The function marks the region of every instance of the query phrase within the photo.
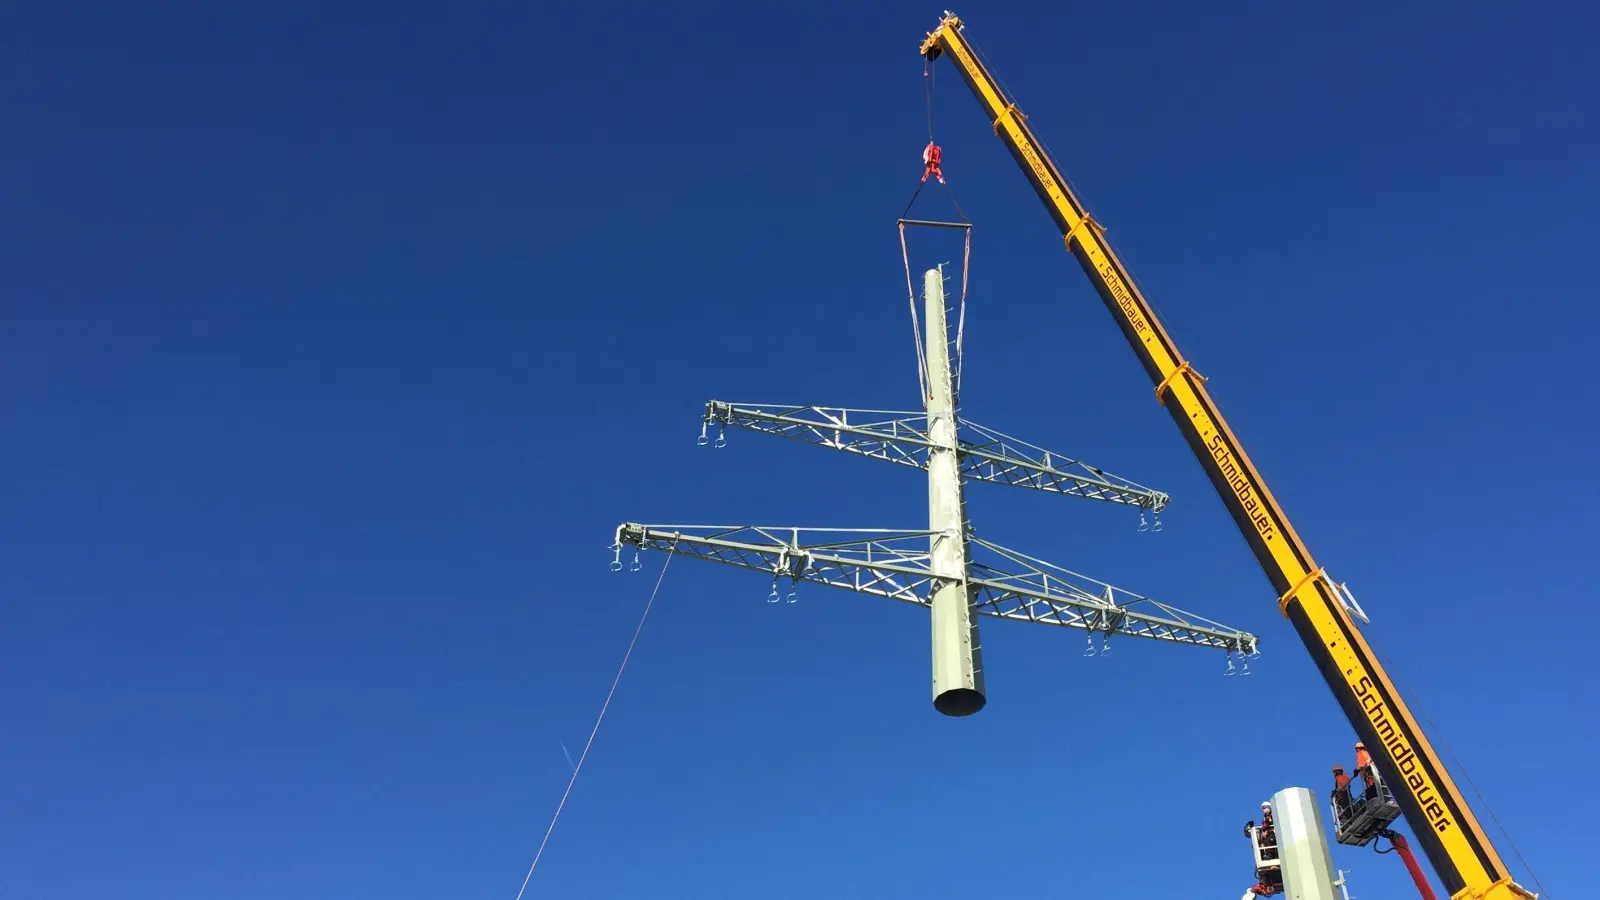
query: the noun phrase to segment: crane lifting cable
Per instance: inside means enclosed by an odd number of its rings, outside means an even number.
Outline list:
[[[959,399],[963,361],[964,327],[970,269],[971,226],[942,173],[942,150],[934,139],[933,70],[925,59],[924,74],[929,139],[922,156],[924,171],[922,177],[897,221],[899,232],[918,364],[919,386],[924,407],[928,399],[927,364],[923,349],[921,327],[918,315],[906,236],[906,226],[933,228],[956,229],[964,232],[962,279],[955,344],[954,388]],[[943,188],[960,220],[954,221],[906,218],[931,177]]]

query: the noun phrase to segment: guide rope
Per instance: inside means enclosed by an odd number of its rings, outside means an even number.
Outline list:
[[[597,733],[609,707],[659,591],[668,567],[676,551],[677,543],[675,538],[627,648],[583,749],[573,769],[563,793],[520,887],[516,895],[516,900],[522,900],[524,893],[571,793],[576,780],[592,748]]]

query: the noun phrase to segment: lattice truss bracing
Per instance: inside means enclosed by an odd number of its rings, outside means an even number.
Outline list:
[[[637,566],[639,550],[663,550],[764,573],[772,578],[774,601],[781,586],[787,586],[791,599],[798,583],[812,583],[927,606],[936,580],[928,566],[934,540],[956,538],[927,531],[812,529],[784,527],[647,525],[630,523],[619,526],[614,545],[613,569],[623,568],[622,553],[632,548]],[[969,538],[974,551],[967,578],[974,608],[980,615],[1081,629],[1109,636],[1122,635],[1213,648],[1254,656],[1256,636],[976,538]]]
[[[751,404],[711,401],[706,405],[700,443],[707,443],[709,428],[730,426],[774,435],[925,470],[933,443],[927,433],[927,413],[806,406]],[[1168,495],[1106,472],[1084,462],[1036,446],[957,417],[960,471],[965,480],[990,482],[1128,505],[1158,513],[1168,504]],[[717,446],[726,442],[723,434],[718,433]]]

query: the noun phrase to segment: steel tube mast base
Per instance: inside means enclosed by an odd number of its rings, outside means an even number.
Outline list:
[[[947,331],[943,276],[938,268],[924,272],[926,337],[925,348],[929,395],[927,412],[930,555],[933,704],[936,710],[948,716],[966,716],[981,710],[986,701],[977,624],[968,577],[969,532],[960,470],[958,433]]]

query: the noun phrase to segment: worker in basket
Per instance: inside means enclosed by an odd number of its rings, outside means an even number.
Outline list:
[[[1356,759],[1355,766],[1355,774],[1363,778],[1365,787],[1363,800],[1370,800],[1378,797],[1377,783],[1372,760],[1362,741],[1357,741],[1354,746]]]
[[[1269,803],[1264,802],[1261,806],[1262,822],[1258,829],[1254,821],[1247,822],[1244,832],[1248,839],[1254,830],[1255,846],[1261,851],[1258,863],[1278,859],[1278,850],[1271,808]],[[1257,882],[1243,896],[1242,900],[1251,900],[1276,894],[1282,890],[1282,878],[1280,866],[1266,866],[1258,864],[1255,871]]]
[[[922,177],[922,183],[926,182],[930,176],[935,177],[941,185],[945,183],[940,166],[942,153],[941,148],[930,140],[923,152],[923,160],[925,167],[925,171]]]
[[[1335,765],[1332,769],[1335,785],[1332,794],[1332,798],[1336,812],[1336,828],[1341,828],[1344,821],[1349,817],[1351,802],[1349,790],[1351,776],[1345,773],[1344,767]]]
[[[1278,859],[1278,852],[1272,811],[1269,803],[1263,802],[1261,806],[1262,823],[1258,831],[1258,843],[1261,849],[1263,859]]]

